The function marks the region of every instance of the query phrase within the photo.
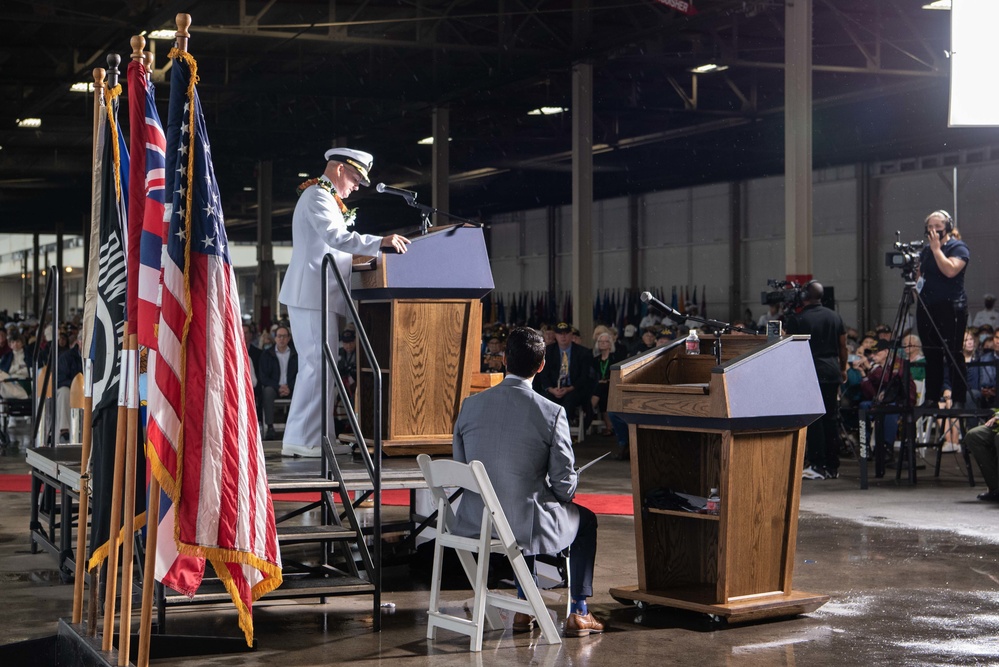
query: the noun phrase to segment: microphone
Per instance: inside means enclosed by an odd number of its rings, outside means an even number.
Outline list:
[[[656,298],[649,291],[643,291],[640,296],[641,301],[655,307],[668,316],[672,320],[678,324],[682,324],[686,321],[686,317],[663,302]]]
[[[416,200],[418,194],[414,191],[389,186],[384,183],[378,183],[375,188],[378,193],[390,194],[402,197],[408,201]]]

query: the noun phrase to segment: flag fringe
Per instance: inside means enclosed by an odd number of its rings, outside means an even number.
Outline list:
[[[88,571],[100,565],[108,556],[110,548],[110,539],[95,549],[88,562]],[[145,511],[135,516],[134,531],[138,531],[145,527],[147,515]],[[116,548],[121,546],[123,542],[125,533],[124,524],[119,530],[115,543]]]
[[[249,565],[266,575],[263,580],[251,588],[251,602],[280,586],[284,581],[280,567],[249,552],[187,543],[180,539],[180,521],[175,521],[173,537],[179,554],[208,560],[225,586],[238,611],[240,627],[244,632],[248,646],[252,646],[253,626],[251,610],[243,603],[227,564]],[[191,129],[188,147],[184,220],[185,233],[184,270],[184,286],[185,318],[180,347],[180,405],[186,407],[187,345],[193,313],[190,281],[192,204],[193,200],[193,176],[194,172],[196,107],[194,103],[195,87],[198,80],[196,59],[188,52],[173,47],[168,58],[182,60],[189,66],[191,75],[186,93],[188,104],[188,122]],[[174,512],[178,510],[183,477],[184,451],[184,432],[186,424],[186,408],[179,415],[180,422],[176,445],[177,457],[176,470],[172,477],[152,447],[151,466],[163,489],[174,503]]]

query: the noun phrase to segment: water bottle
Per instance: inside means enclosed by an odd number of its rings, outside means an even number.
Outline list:
[[[685,346],[686,354],[691,355],[696,355],[700,354],[700,342],[695,329],[691,329],[685,341]]]
[[[711,488],[710,493],[705,506],[706,513],[714,515],[718,515],[720,510],[720,499],[717,488]]]

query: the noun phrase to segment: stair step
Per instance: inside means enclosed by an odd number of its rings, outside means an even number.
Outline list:
[[[272,494],[280,495],[282,493],[328,491],[334,491],[339,489],[339,482],[319,477],[312,477],[297,475],[287,475],[273,474],[268,477],[268,485]],[[281,500],[279,496],[276,500]]]
[[[313,542],[337,540],[357,540],[357,532],[347,527],[331,525],[288,526],[280,524],[277,528],[278,541],[283,544],[294,542]]]
[[[306,598],[369,594],[374,591],[374,586],[366,580],[349,575],[324,576],[318,575],[286,574],[282,586],[264,596],[263,600]],[[193,599],[167,588],[165,600],[167,605],[227,603],[232,599],[219,579],[205,579]]]

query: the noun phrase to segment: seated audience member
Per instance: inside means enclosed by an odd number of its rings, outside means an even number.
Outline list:
[[[999,328],[999,312],[994,308],[996,300],[996,296],[990,293],[984,295],[984,309],[976,313],[971,324],[975,327],[980,327],[986,324],[990,325],[994,329]]]
[[[277,397],[290,399],[293,393],[298,369],[297,353],[289,346],[291,336],[288,327],[279,326],[275,333],[275,346],[263,351],[260,361],[260,375],[259,380],[263,405],[263,418],[266,429],[264,440],[276,440],[274,428],[274,408]]]
[[[637,335],[638,330],[636,326],[632,324],[628,324],[624,326],[623,337],[619,342],[623,344],[624,350],[628,357],[634,355],[640,343],[640,340]]]
[[[546,347],[555,343],[555,333],[553,328],[547,325],[543,325],[541,328],[541,331]]]
[[[596,552],[597,520],[592,511],[573,502],[578,480],[565,410],[531,390],[532,377],[545,370],[550,352],[546,352],[540,332],[523,326],[511,331],[507,340],[507,358],[508,374],[501,384],[465,399],[454,427],[453,457],[458,462],[481,461],[487,472],[517,541],[533,572],[534,556],[541,554],[556,554],[571,546],[569,558],[572,612],[566,620],[564,631],[566,636],[582,636],[603,631],[605,625],[589,612],[586,600],[592,596],[592,579]],[[484,504],[477,494],[465,494],[457,509],[454,530],[457,535],[478,536]],[[513,631],[530,631],[534,618],[518,612],[513,619]],[[563,322],[556,327],[556,333],[567,344],[572,328]]]
[[[347,327],[340,335],[341,346],[338,352],[337,368],[345,385],[346,390],[351,399],[353,405],[355,401],[355,393],[357,385],[357,355],[356,330]],[[337,393],[334,410],[335,426],[335,433],[352,433],[352,428],[348,419],[346,404]]]
[[[493,335],[488,339],[480,368],[480,372],[486,373],[495,372],[504,372],[504,344],[499,336]]]
[[[672,328],[666,327],[662,327],[656,334],[655,347],[663,347],[673,342],[676,338],[676,333]]]
[[[875,405],[900,405],[905,399],[902,389],[902,373],[897,370],[884,368],[889,352],[893,344],[890,340],[881,339],[875,344],[872,366],[861,382],[861,409],[868,409]],[[887,447],[891,447],[896,438],[898,426],[897,416],[889,413],[884,418],[883,436]],[[916,393],[915,383],[910,378],[908,390],[910,403],[915,405]]]
[[[58,358],[58,369],[56,407],[57,427],[59,431],[60,442],[70,442],[70,394],[73,381],[77,375],[83,372],[83,364],[80,350],[81,342],[77,334],[71,334],[69,348]]]
[[[980,501],[999,502],[999,436],[996,432],[998,416],[995,415],[982,425],[971,429],[964,437],[964,446],[971,452],[978,464],[983,478],[987,486],[987,491],[977,496]]]
[[[545,365],[534,378],[534,388],[542,395],[565,408],[567,414],[573,421],[580,407],[584,409],[585,428],[592,418],[589,411],[593,383],[592,374],[592,354],[589,349],[572,342],[573,328],[565,322],[561,322],[554,328],[556,343],[546,346]]]
[[[616,349],[611,333],[603,332],[596,337],[596,346],[593,351],[593,371],[596,381],[591,399],[591,405],[595,418],[601,418],[605,423],[600,435],[611,435],[613,431],[613,425],[607,412],[607,407],[610,382],[610,367],[624,357]]]
[[[30,396],[29,362],[21,333],[14,331],[9,335],[8,340],[11,348],[9,352],[0,359],[0,397],[7,399],[24,399]]]
[[[917,397],[915,405],[921,405],[922,401],[925,384],[925,357],[922,351],[921,341],[917,335],[913,334],[904,336],[902,344],[905,357],[909,364],[910,376],[916,386]]]
[[[635,354],[645,352],[656,347],[656,341],[658,328],[649,327],[644,329],[640,340],[636,346],[635,350]]]

